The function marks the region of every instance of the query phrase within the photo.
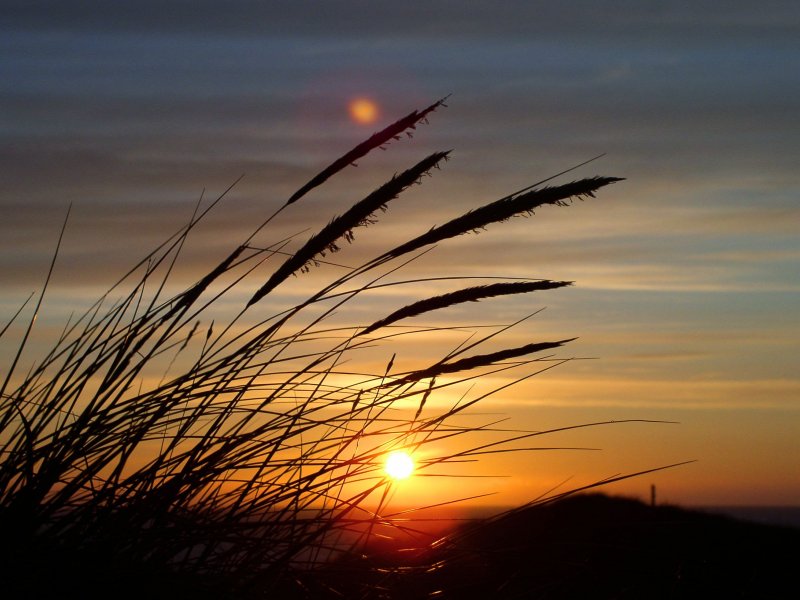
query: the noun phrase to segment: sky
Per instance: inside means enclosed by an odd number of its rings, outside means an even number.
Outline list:
[[[539,429],[600,420],[657,419],[675,424],[623,424],[572,433],[569,444],[603,448],[600,452],[562,452],[488,459],[474,469],[499,476],[480,483],[496,503],[525,502],[570,478],[568,485],[694,459],[692,464],[616,484],[607,491],[645,496],[654,483],[662,500],[686,504],[800,504],[800,201],[800,118],[800,6],[788,1],[461,2],[438,0],[319,2],[28,2],[0,2],[0,288],[0,322],[5,323],[33,289],[40,289],[68,205],[72,211],[41,327],[42,336],[75,306],[97,296],[127,267],[187,220],[202,190],[211,198],[245,175],[187,253],[181,273],[189,280],[248,235],[249,229],[334,158],[385,125],[448,94],[448,100],[410,140],[398,141],[314,192],[274,226],[274,234],[318,227],[389,177],[433,151],[452,149],[451,160],[377,224],[357,234],[359,250],[347,248],[336,257],[349,265],[391,239],[419,233],[437,223],[604,153],[602,157],[558,180],[603,174],[627,179],[569,208],[550,208],[439,247],[409,274],[498,275],[576,281],[570,288],[451,311],[437,322],[507,322],[546,307],[511,340],[579,338],[561,356],[578,358],[489,400],[486,410],[521,428]],[[356,123],[347,112],[350,100],[369,97],[379,109],[374,123]],[[284,293],[303,293],[314,274],[292,280]],[[419,349],[403,348],[397,360],[410,360]],[[392,308],[415,296],[386,297]]]

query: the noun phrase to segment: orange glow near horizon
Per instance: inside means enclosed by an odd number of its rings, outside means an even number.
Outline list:
[[[348,106],[350,116],[355,122],[363,125],[374,123],[377,119],[379,115],[379,109],[376,103],[371,99],[363,97],[352,99]]]

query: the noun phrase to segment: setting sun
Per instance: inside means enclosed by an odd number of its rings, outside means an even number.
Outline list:
[[[385,464],[385,472],[392,478],[398,480],[406,479],[413,473],[414,467],[413,461],[409,454],[403,451],[394,451],[388,455]]]
[[[377,104],[373,101],[367,98],[356,98],[349,103],[349,112],[352,119],[360,124],[369,124],[375,122],[379,114],[379,110]]]

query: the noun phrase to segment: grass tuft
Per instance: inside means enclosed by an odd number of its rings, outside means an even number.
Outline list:
[[[175,292],[174,273],[188,237],[229,192],[230,188],[202,209],[199,203],[191,221],[140,261],[86,311],[68,323],[46,353],[23,374],[18,370],[42,303],[42,292],[26,327],[16,325],[28,302],[0,329],[0,339],[14,344],[0,394],[0,529],[4,535],[0,576],[12,597],[223,597],[236,598],[334,593],[318,575],[355,549],[362,553],[377,537],[409,532],[408,515],[387,509],[394,485],[383,473],[382,459],[391,449],[426,450],[428,457],[417,465],[421,474],[482,453],[532,450],[513,445],[527,437],[461,421],[466,409],[491,394],[448,404],[431,398],[485,373],[511,370],[544,360],[530,355],[560,348],[568,339],[472,353],[511,328],[508,324],[457,348],[433,364],[395,373],[395,351],[385,368],[358,367],[358,361],[397,340],[421,340],[449,327],[396,327],[399,321],[464,303],[567,286],[569,281],[529,280],[486,283],[419,300],[365,324],[332,324],[331,316],[377,288],[421,283],[428,280],[387,281],[422,249],[547,205],[564,205],[572,199],[590,197],[619,178],[594,177],[559,186],[525,190],[474,209],[380,254],[293,303],[274,293],[277,287],[354,238],[353,230],[375,222],[375,214],[447,159],[448,152],[435,152],[367,195],[293,251],[291,237],[256,246],[255,241],[278,214],[355,161],[415,128],[443,104],[441,100],[390,125],[333,162],[305,184],[222,260],[182,291]],[[254,317],[251,307],[271,294],[271,314]],[[233,317],[218,309],[221,299],[239,302],[248,297]],[[490,445],[476,435],[499,434]],[[465,278],[443,275],[435,280],[456,282]]]

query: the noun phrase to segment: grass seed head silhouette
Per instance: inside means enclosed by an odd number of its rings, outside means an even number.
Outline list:
[[[620,180],[612,177],[590,177],[562,185],[529,189],[475,208],[377,255],[298,301],[259,318],[250,309],[294,275],[312,277],[308,267],[355,238],[354,229],[373,223],[395,198],[448,159],[448,152],[434,152],[366,196],[292,251],[293,239],[280,239],[258,248],[253,241],[276,217],[359,158],[407,135],[445,104],[442,99],[395,122],[349,151],[302,186],[222,261],[181,292],[169,295],[175,267],[188,236],[231,189],[195,213],[188,223],[139,262],[82,315],[69,323],[50,349],[25,375],[17,368],[42,301],[43,292],[20,342],[11,340],[23,308],[0,331],[0,338],[17,347],[3,383],[0,411],[0,521],[4,533],[3,576],[11,591],[38,595],[79,590],[83,597],[107,597],[108,587],[129,579],[131,598],[157,588],[208,596],[245,597],[259,590],[300,590],[316,566],[367,540],[377,525],[401,528],[385,505],[393,482],[382,471],[389,450],[431,450],[416,466],[419,472],[484,452],[513,451],[520,436],[499,439],[489,446],[470,441],[472,433],[491,431],[491,425],[447,427],[469,407],[490,394],[442,408],[430,406],[429,397],[457,382],[542,361],[570,340],[542,341],[490,352],[477,350],[507,330],[506,326],[431,363],[395,374],[392,358],[384,372],[356,375],[340,366],[359,350],[433,332],[437,327],[397,327],[398,323],[463,303],[565,287],[572,282],[529,279],[486,283],[417,300],[367,324],[328,325],[326,320],[357,297],[388,286],[406,286],[423,280],[384,282],[386,275],[425,248],[548,205],[563,206]],[[225,323],[213,309],[220,299],[256,287],[248,301]],[[467,449],[445,451],[442,439],[463,438]],[[397,409],[405,402],[416,408],[415,415]],[[290,253],[271,273],[270,264]],[[438,280],[461,281],[444,273]]]

